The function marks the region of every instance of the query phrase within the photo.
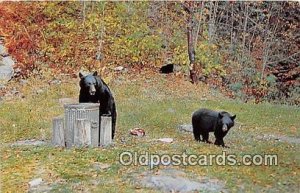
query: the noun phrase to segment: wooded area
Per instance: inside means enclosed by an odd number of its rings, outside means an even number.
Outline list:
[[[5,37],[5,46],[16,61],[15,77],[27,77],[38,72],[43,68],[52,68],[54,71],[75,74],[81,69],[106,71],[115,66],[123,66],[141,69],[145,68],[157,70],[162,64],[171,63],[182,65],[186,74],[192,78],[192,82],[202,81],[220,90],[228,96],[240,98],[245,101],[253,100],[257,102],[266,100],[292,104],[300,104],[299,93],[300,84],[299,47],[299,23],[300,15],[299,2],[153,2],[87,2],[4,2],[0,4],[0,35]]]

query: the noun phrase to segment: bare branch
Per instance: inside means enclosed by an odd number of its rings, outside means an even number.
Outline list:
[[[299,54],[300,54],[300,50],[299,52],[297,52],[289,56],[279,60],[266,63],[266,65],[275,64],[289,59]]]

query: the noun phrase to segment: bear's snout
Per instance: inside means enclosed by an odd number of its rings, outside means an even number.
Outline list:
[[[228,129],[227,125],[225,123],[222,128],[223,132],[226,132]]]
[[[91,86],[89,90],[90,95],[95,95],[96,91],[95,86]]]

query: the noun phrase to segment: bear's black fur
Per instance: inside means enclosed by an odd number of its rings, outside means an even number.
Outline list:
[[[105,82],[98,76],[97,72],[93,72],[95,73],[84,76],[80,73],[79,74],[80,80],[80,87],[79,102],[82,103],[100,103],[100,116],[105,115],[110,115],[112,118],[112,138],[114,138],[116,122],[117,115],[116,111],[116,107],[115,103],[114,98],[109,88]]]
[[[193,132],[195,140],[200,141],[200,140],[205,142],[210,143],[212,143],[208,140],[209,138],[209,132],[214,132],[215,138],[216,138],[215,143],[215,145],[217,145],[225,147],[225,145],[223,139],[226,135],[230,128],[234,126],[234,120],[236,117],[236,115],[231,116],[228,112],[223,111],[219,112],[203,108],[194,112],[192,116],[192,120]],[[202,136],[202,140],[200,138],[200,136]]]
[[[181,67],[180,65],[176,64],[167,64],[163,66],[162,66],[159,71],[160,73],[165,74],[180,72],[182,68]]]
[[[175,72],[174,71],[174,64],[169,64],[162,66],[160,69],[160,73],[167,74]]]

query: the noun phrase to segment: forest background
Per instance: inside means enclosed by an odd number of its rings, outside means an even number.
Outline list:
[[[40,73],[41,69],[48,68],[60,73],[75,74],[81,69],[92,70],[100,70],[104,74],[114,67],[121,66],[139,69],[152,69],[156,70],[164,64],[172,63],[181,66],[184,74],[188,75],[191,69],[197,76],[192,82],[202,81],[212,87],[217,88],[226,95],[233,98],[239,98],[246,102],[251,101],[257,102],[268,101],[279,103],[300,104],[299,93],[300,83],[299,48],[300,44],[299,33],[299,2],[157,2],[153,1],[145,2],[2,2],[0,6],[0,34],[5,40],[5,46],[16,61],[15,72],[15,78],[25,78],[35,73]]]

